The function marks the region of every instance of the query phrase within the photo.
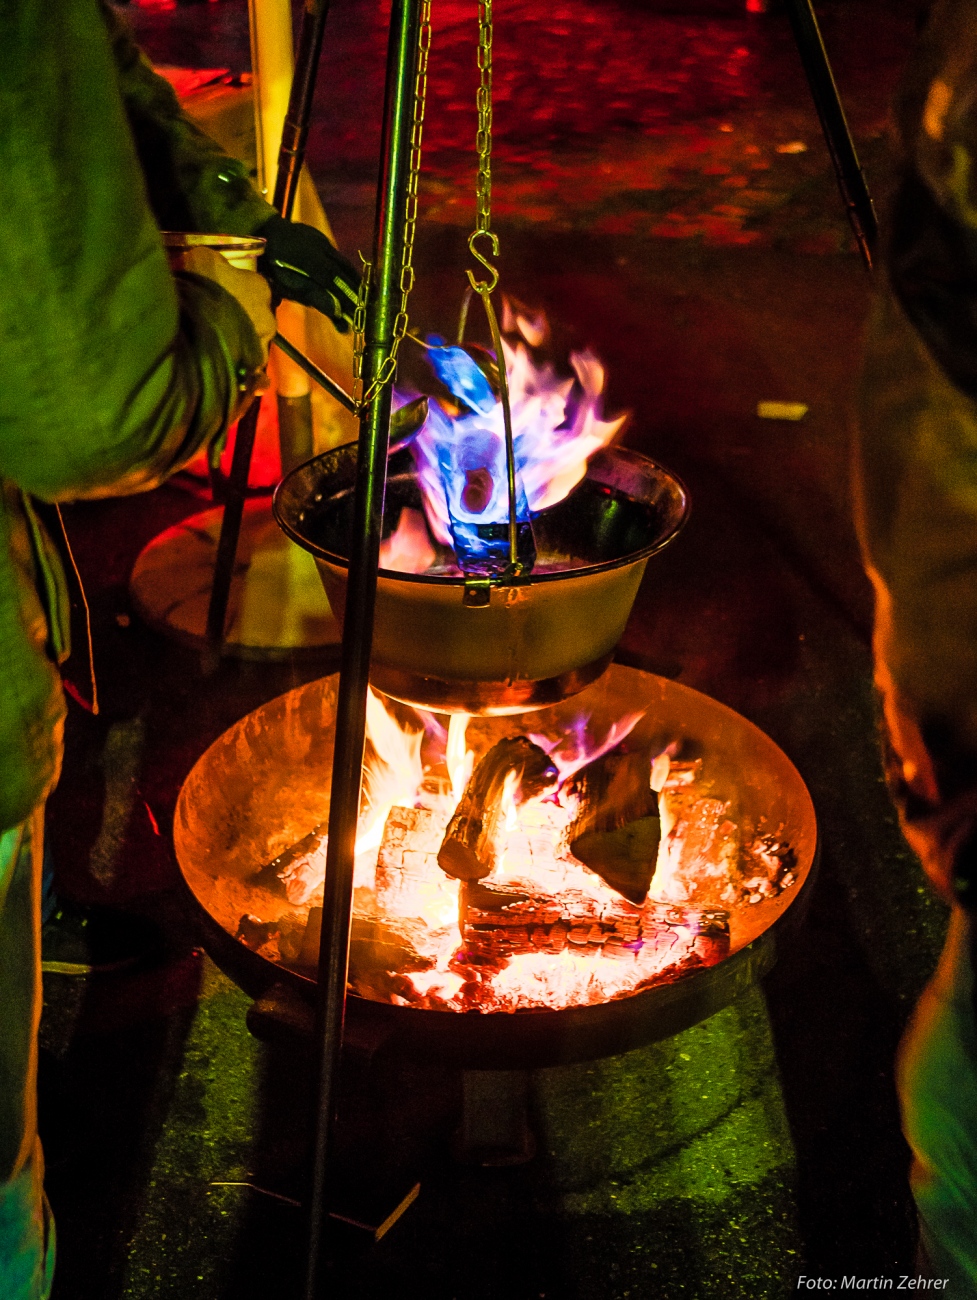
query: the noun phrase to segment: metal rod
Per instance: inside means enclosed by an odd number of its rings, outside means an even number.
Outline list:
[[[480,290],[480,296],[485,310],[496,355],[505,439],[508,503],[509,570],[514,574],[519,573],[518,543],[517,500],[514,443],[505,357],[497,318],[488,288]]]
[[[279,333],[273,337],[272,342],[311,378],[334,397],[344,408],[354,414],[358,412],[357,402],[335,381],[323,371],[288,340]]]
[[[208,608],[202,669],[205,675],[211,675],[219,664],[230,592],[260,405],[260,398],[256,397],[238,422],[231,468],[225,491],[225,501],[215,561],[213,580]]]
[[[306,0],[295,69],[283,131],[275,187],[274,206],[285,219],[291,219],[307,140],[329,0]],[[232,577],[237,553],[244,502],[252,455],[260,401],[256,399],[239,423],[232,470],[227,487],[208,611],[203,667],[205,673],[213,672],[220,658]],[[332,389],[330,380],[325,386],[349,410],[347,394]],[[250,432],[242,437],[248,419]],[[292,356],[298,365],[303,365],[297,356]]]
[[[475,291],[469,284],[464,291],[462,306],[460,312],[457,333],[457,345],[462,346],[464,339],[468,314],[472,296]]]
[[[786,0],[786,7],[800,58],[803,65],[835,172],[838,186],[857,245],[867,269],[872,268],[878,228],[874,207],[860,164],[811,0]]]
[[[305,1300],[320,1300],[325,1283],[324,1234],[331,1184],[338,1082],[346,997],[354,858],[365,738],[366,709],[387,460],[392,380],[380,387],[361,417],[336,719],[326,868],[317,991],[316,1039],[318,1080]],[[363,367],[364,392],[368,392],[391,352],[399,303],[399,274],[407,201],[415,75],[421,0],[393,0],[387,63],[380,184],[378,191],[373,255],[374,275],[367,307]]]
[[[329,10],[329,0],[306,0],[299,37],[296,65],[291,88],[288,108],[283,126],[273,202],[280,215],[290,221],[298,188],[299,179],[305,155],[324,32]]]

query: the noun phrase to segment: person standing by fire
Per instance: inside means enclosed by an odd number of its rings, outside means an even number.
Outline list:
[[[160,239],[160,224],[216,233],[263,234],[269,239],[262,268],[278,294],[316,307],[346,329],[357,276],[319,232],[283,222],[252,188],[242,165],[228,158],[184,118],[168,84],[156,77],[108,6],[97,0],[24,0],[0,8],[0,167],[5,193],[0,215],[0,720],[0,1295],[6,1300],[44,1300],[50,1290],[54,1252],[52,1227],[42,1192],[42,1160],[36,1125],[36,1034],[40,1004],[39,930],[44,801],[59,774],[65,708],[56,666],[68,653],[67,602],[61,562],[40,520],[36,503],[146,491],[222,436],[260,388],[275,323],[266,278],[233,268],[212,251],[196,250],[180,273],[171,275]]]
[[[900,1051],[897,1074],[904,1130],[913,1152],[912,1186],[920,1221],[922,1251],[935,1277],[948,1279],[946,1295],[977,1298],[977,783],[977,4],[972,0],[939,0],[921,37],[896,109],[903,172],[891,215],[885,255],[886,282],[870,328],[860,396],[860,431],[856,461],[857,499],[862,544],[876,592],[875,672],[883,699],[887,770],[905,833],[935,886],[952,908],[949,935],[935,975],[918,1004]]]

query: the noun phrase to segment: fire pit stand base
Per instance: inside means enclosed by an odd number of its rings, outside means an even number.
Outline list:
[[[462,1074],[463,1102],[462,1122],[455,1141],[455,1157],[460,1163],[488,1168],[500,1168],[528,1163],[536,1154],[536,1142],[529,1126],[528,1113],[529,1075],[527,1071],[511,1070],[464,1070]]]

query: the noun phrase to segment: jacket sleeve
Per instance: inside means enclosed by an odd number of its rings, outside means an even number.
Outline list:
[[[242,235],[251,235],[276,211],[253,188],[245,163],[230,157],[186,116],[170,83],[156,73],[135,42],[124,19],[104,1],[100,0],[102,13],[109,35],[121,93],[147,184],[149,200],[161,229]]]
[[[4,178],[4,199],[0,209],[0,475],[26,491],[50,500],[121,493],[152,487],[213,438],[221,435],[252,393],[264,358],[247,315],[232,297],[207,279],[170,273],[152,214],[117,81],[110,42],[95,0],[22,0],[0,7],[0,173]]]

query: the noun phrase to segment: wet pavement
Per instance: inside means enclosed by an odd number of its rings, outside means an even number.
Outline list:
[[[341,1117],[348,1188],[375,1181],[380,1198],[419,1178],[420,1198],[376,1248],[338,1247],[332,1295],[446,1300],[596,1300],[787,1296],[800,1276],[897,1276],[913,1267],[915,1231],[892,1081],[892,1056],[907,1015],[936,957],[945,918],[898,834],[880,777],[869,654],[870,601],[850,522],[847,474],[851,397],[871,287],[852,246],[784,19],[703,3],[701,13],[618,4],[497,2],[497,205],[505,287],[550,312],[560,348],[589,342],[609,367],[608,410],[633,412],[625,441],[675,469],[690,486],[694,515],[682,538],[651,563],[623,644],[628,659],[711,694],[757,722],[787,751],[810,787],[822,830],[822,864],[807,914],[765,983],[695,1029],[622,1057],[533,1073],[530,1108],[539,1154],[520,1169],[473,1171],[451,1157],[462,1097],[458,1071],[357,1046],[349,1057]],[[194,656],[140,626],[129,608],[125,580],[139,549],[164,527],[202,507],[193,489],[177,482],[139,499],[72,505],[65,514],[92,605],[102,713],[95,719],[72,702],[63,781],[51,802],[51,832],[63,891],[159,917],[169,957],[159,968],[109,980],[48,979],[43,1038],[53,1057],[44,1110],[61,1259],[54,1296],[63,1300],[296,1296],[302,1253],[301,1199],[308,1061],[301,1043],[260,1044],[244,1026],[250,999],[201,953],[172,855],[169,826],[180,783],[205,746],[245,712],[332,665],[228,663],[205,681]],[[437,0],[414,321],[422,331],[456,317],[472,201],[473,9]],[[333,8],[310,161],[346,252],[369,244],[383,57],[382,11],[343,0]],[[912,8],[850,2],[824,7],[825,34],[873,190],[886,190],[885,110],[914,29]],[[246,67],[246,7],[222,0],[211,5],[129,9],[146,48],[161,63]],[[811,409],[799,424],[757,418],[761,400],[802,401]],[[71,663],[68,677],[85,694],[85,664]]]

